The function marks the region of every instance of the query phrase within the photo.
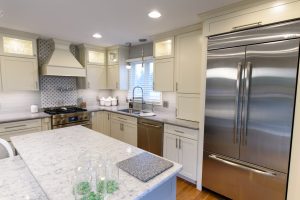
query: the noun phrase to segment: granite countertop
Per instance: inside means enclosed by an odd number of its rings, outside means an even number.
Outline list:
[[[74,177],[74,170],[78,161],[78,157],[84,152],[96,153],[102,155],[106,155],[112,158],[116,161],[122,161],[145,151],[102,134],[81,126],[74,126],[65,128],[58,129],[24,135],[11,138],[14,145],[22,158],[49,199],[54,200],[64,199],[65,200],[74,199],[72,192],[72,181]],[[120,184],[119,189],[109,200],[117,200],[124,199],[128,200],[135,199],[140,199],[159,186],[174,177],[183,167],[175,162],[174,166],[146,183],[144,183],[120,169],[119,176]]]
[[[23,160],[18,156],[14,157],[0,160],[0,174],[1,172],[0,181],[0,199],[5,200],[43,200],[47,200],[46,196],[30,172]]]
[[[119,111],[119,110],[128,108],[129,107],[121,106],[113,106],[109,107],[101,106],[92,106],[94,107],[89,107],[86,109],[90,112],[103,111],[108,111],[120,114],[137,117],[138,118],[143,118],[151,120],[165,123],[178,126],[184,127],[192,129],[199,130],[199,123],[197,122],[189,121],[185,120],[177,119],[174,113],[168,112],[159,111],[155,111],[156,116],[146,117],[142,117],[138,115]]]
[[[28,112],[14,112],[10,113],[0,113],[0,124],[3,123],[5,123],[19,121],[25,120],[38,119],[44,118],[51,117],[51,116],[43,112],[34,113]]]

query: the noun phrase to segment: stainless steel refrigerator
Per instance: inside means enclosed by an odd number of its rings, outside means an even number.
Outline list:
[[[204,143],[203,186],[232,199],[249,200],[285,200],[287,182],[294,112],[295,95],[296,91],[299,54],[300,20],[282,23],[210,37],[208,43],[208,56],[206,90],[205,124]]]

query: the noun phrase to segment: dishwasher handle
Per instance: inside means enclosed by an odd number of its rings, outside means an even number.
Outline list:
[[[162,126],[150,124],[148,123],[140,122],[139,124],[150,127],[157,128],[162,128]]]

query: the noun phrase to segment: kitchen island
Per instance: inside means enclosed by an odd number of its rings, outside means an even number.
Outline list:
[[[144,152],[143,150],[137,148],[102,134],[81,126],[74,126],[72,127],[64,128],[24,135],[12,138],[12,142],[34,177],[46,195],[48,199],[55,200],[68,200],[74,199],[72,191],[76,165],[78,164],[78,157],[85,152],[104,154],[121,161]],[[147,182],[143,182],[121,170],[119,172],[119,179],[120,181],[119,190],[112,195],[109,199],[114,200],[126,199],[127,200],[133,199],[154,200],[158,199],[171,200],[176,200],[176,176],[183,166],[173,162],[174,166]]]

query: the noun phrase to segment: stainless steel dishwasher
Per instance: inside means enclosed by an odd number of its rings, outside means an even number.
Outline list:
[[[150,120],[146,119],[140,119],[142,118],[138,119],[138,147],[154,154],[161,156],[163,155],[163,137],[164,125],[163,123]]]

